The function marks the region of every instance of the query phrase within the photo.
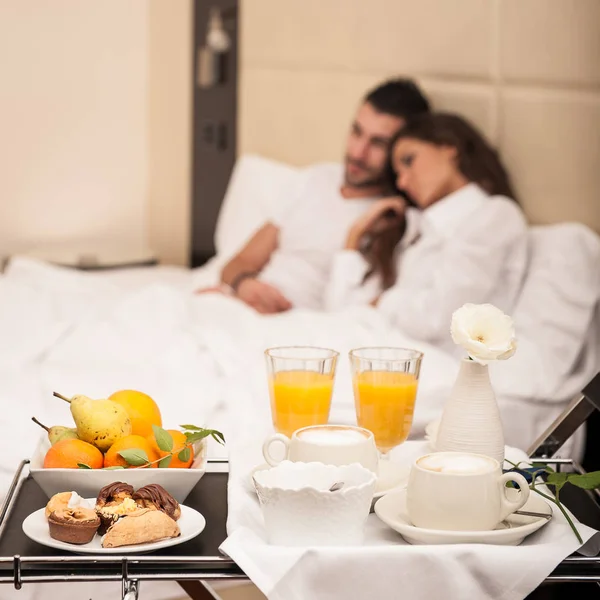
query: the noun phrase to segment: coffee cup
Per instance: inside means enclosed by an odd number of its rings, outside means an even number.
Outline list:
[[[459,531],[480,531],[491,530],[526,503],[530,492],[527,481],[522,475],[512,472],[503,474],[500,464],[496,459],[478,454],[458,452],[439,452],[422,456],[415,461],[411,469],[407,489],[407,507],[409,518],[414,526],[429,529]],[[510,481],[520,489],[518,494],[516,490],[505,487]]]
[[[263,454],[266,461],[270,466],[277,466],[283,459],[295,462],[319,462],[331,465],[339,466],[357,463],[377,474],[378,455],[372,431],[359,427],[338,425],[316,425],[302,428],[295,431],[290,438],[283,434],[277,433],[266,439],[263,445]],[[282,443],[285,449],[285,457],[278,459],[272,455],[272,447],[277,443]]]

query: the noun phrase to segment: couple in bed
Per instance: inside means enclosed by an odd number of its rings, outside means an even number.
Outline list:
[[[388,318],[390,323],[415,338],[443,345],[447,340],[452,312],[464,303],[491,302],[510,314],[517,298],[527,267],[527,226],[503,166],[494,150],[470,124],[456,115],[430,113],[428,101],[412,81],[399,79],[387,82],[368,93],[357,111],[347,138],[344,164],[319,164],[305,170],[303,185],[289,191],[294,197],[287,210],[262,226],[221,272],[221,291],[234,295],[263,314],[282,312],[294,307],[331,310],[358,304],[372,304]]]

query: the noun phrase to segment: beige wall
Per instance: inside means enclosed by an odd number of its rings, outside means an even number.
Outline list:
[[[192,47],[193,43],[192,0],[149,0],[150,37],[149,54],[150,69],[149,90],[149,189],[148,206],[150,247],[158,254],[162,262],[174,264],[187,264],[190,249],[192,114]]]
[[[117,258],[121,251],[138,255],[148,246],[166,263],[187,264],[189,248],[191,113],[192,0],[1,0],[0,5],[0,185],[0,257],[38,247],[93,248]]]
[[[239,152],[254,152],[295,164],[339,159],[350,119],[362,94],[385,77],[401,74],[416,77],[431,96],[437,108],[462,113],[478,125],[501,150],[531,220],[542,223],[564,220],[581,220],[600,230],[600,0],[589,0],[349,0],[242,0],[242,27],[240,125]]]
[[[0,10],[0,255],[28,249],[36,245],[69,240],[91,240],[139,247],[146,242],[148,117],[147,102],[148,46],[148,14],[146,0],[1,0]]]
[[[465,113],[499,145],[534,222],[578,218],[600,228],[600,0],[460,0],[460,7],[446,0],[242,0],[240,126],[239,151],[259,153],[296,164],[339,159],[349,120],[362,93],[383,78],[401,73],[416,76],[440,108]],[[148,243],[165,262],[185,264],[189,250],[192,0],[1,0],[0,5],[0,165],[0,256],[46,242],[91,239],[139,247]]]

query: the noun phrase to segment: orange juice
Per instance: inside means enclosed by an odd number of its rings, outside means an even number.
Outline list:
[[[354,391],[358,425],[373,432],[378,449],[384,453],[405,441],[409,434],[412,424],[417,388],[417,379],[414,375],[402,372],[382,371],[365,371],[354,376]]]
[[[276,431],[290,437],[296,429],[311,425],[326,424],[328,420],[333,386],[333,374],[324,374],[313,371],[295,370],[277,372],[269,380],[269,384],[273,422]]]

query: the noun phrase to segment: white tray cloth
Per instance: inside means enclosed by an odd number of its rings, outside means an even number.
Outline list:
[[[372,514],[368,518],[365,546],[353,548],[287,548],[267,545],[258,499],[248,486],[248,476],[252,467],[261,462],[260,443],[254,442],[230,448],[230,463],[228,537],[220,549],[233,559],[270,600],[319,599],[392,599],[399,598],[431,600],[443,593],[445,600],[484,599],[521,600],[537,587],[561,561],[579,548],[579,543],[559,511],[555,511],[552,521],[517,547],[483,545],[411,546]],[[406,462],[430,451],[428,442],[408,442],[396,450],[393,459]],[[593,536],[597,532],[579,523],[578,528],[586,544],[579,552],[594,555],[600,548],[600,536]],[[526,459],[524,453],[507,448],[507,457],[514,461]]]

